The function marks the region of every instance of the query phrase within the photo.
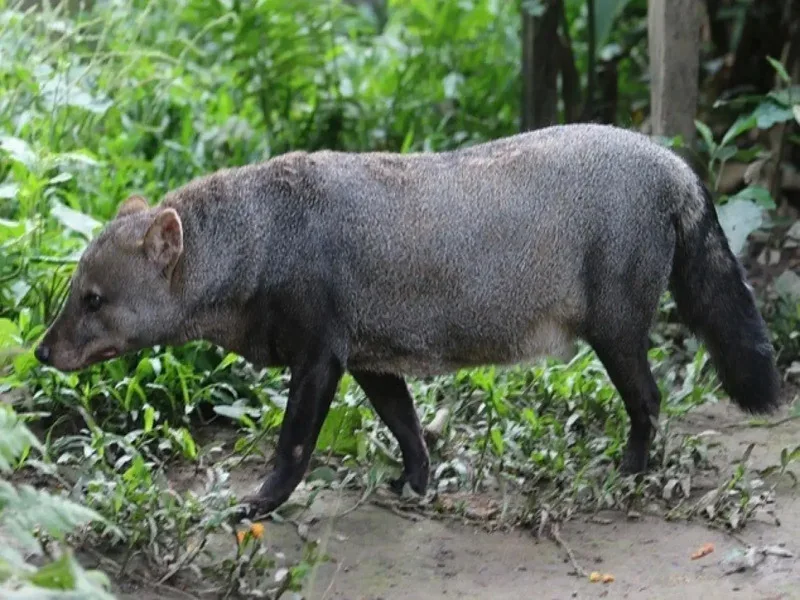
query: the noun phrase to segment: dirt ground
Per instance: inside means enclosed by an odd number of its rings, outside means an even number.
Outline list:
[[[561,535],[584,570],[614,574],[613,583],[591,583],[588,578],[576,576],[561,546],[549,540],[535,538],[530,530],[494,532],[452,521],[424,519],[413,521],[385,508],[366,503],[343,517],[331,517],[354,505],[358,496],[331,492],[320,494],[311,509],[320,518],[310,527],[309,536],[320,539],[324,550],[333,560],[314,567],[303,595],[307,600],[421,600],[446,598],[476,599],[561,598],[754,599],[761,600],[800,598],[800,487],[779,486],[775,510],[781,526],[765,521],[750,521],[738,538],[755,546],[782,546],[794,554],[793,558],[769,556],[753,570],[726,575],[726,559],[745,547],[736,537],[707,527],[701,522],[666,522],[663,518],[645,516],[633,521],[617,511],[600,515],[609,522],[599,523],[580,517],[562,526]],[[720,466],[740,457],[750,442],[757,444],[750,458],[755,467],[778,463],[781,448],[800,445],[800,422],[794,420],[769,428],[737,427],[745,415],[726,403],[695,409],[682,423],[686,431],[718,430],[720,446],[714,450],[714,461]],[[264,541],[282,548],[289,557],[299,551],[301,542],[293,525],[268,522]],[[188,595],[141,589],[119,595],[124,599],[184,598]],[[248,493],[258,484],[256,471],[252,477],[239,475],[234,483],[237,492]],[[691,560],[690,554],[711,541],[715,551],[699,560]],[[231,539],[219,539],[219,552],[231,552]]]

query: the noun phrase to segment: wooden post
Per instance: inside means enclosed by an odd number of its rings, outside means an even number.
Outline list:
[[[656,135],[669,136],[681,135],[685,144],[691,144],[696,136],[694,123],[698,98],[698,84],[701,22],[700,17],[701,4],[696,0],[648,0],[648,39],[651,80],[651,111],[652,133]]]

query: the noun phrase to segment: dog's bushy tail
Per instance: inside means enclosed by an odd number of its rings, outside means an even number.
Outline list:
[[[682,318],[706,345],[723,387],[737,405],[749,413],[772,413],[779,405],[780,380],[766,324],[757,308],[752,290],[746,282],[744,269],[731,250],[718,219],[710,192],[703,182],[698,180],[697,197],[692,201],[690,209],[681,210],[675,219],[677,238],[670,283],[670,289]]]

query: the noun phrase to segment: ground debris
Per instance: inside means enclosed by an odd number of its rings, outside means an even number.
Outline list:
[[[714,552],[714,543],[706,543],[693,553],[692,552],[691,559],[696,560]]]
[[[778,545],[760,547],[752,546],[745,551],[735,550],[723,559],[721,563],[724,574],[728,575],[755,569],[770,555],[782,558],[793,558],[794,554],[790,551]]]

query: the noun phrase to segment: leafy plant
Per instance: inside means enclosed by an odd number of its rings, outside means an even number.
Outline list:
[[[0,592],[4,598],[28,598],[33,592],[47,590],[50,598],[73,597],[69,592],[78,593],[87,598],[114,598],[108,593],[109,581],[105,574],[96,570],[85,571],[64,544],[67,535],[90,522],[103,522],[102,518],[94,511],[67,499],[37,490],[26,484],[14,486],[3,477],[0,481],[0,539],[6,539],[0,550]],[[43,451],[41,444],[12,409],[0,402],[0,472],[5,477],[26,460],[31,450]],[[47,554],[52,560],[37,566],[26,560],[26,556],[45,556],[45,548],[41,539],[53,540],[48,544]],[[53,556],[55,542],[60,553]]]
[[[13,597],[34,584],[103,590],[101,576],[81,569],[66,545],[102,547],[107,571],[166,582],[198,574],[215,592],[283,594],[301,588],[311,567],[325,557],[315,541],[304,540],[302,556],[290,562],[253,526],[237,536],[227,520],[236,508],[229,473],[270,456],[287,400],[288,373],[281,369],[260,369],[207,343],[152,348],[68,375],[37,363],[32,349],[62,304],[75,264],[91,238],[126,196],[139,192],[155,203],[168,190],[215,169],[262,160],[293,149],[426,151],[450,149],[517,132],[520,96],[519,5],[492,0],[390,1],[381,19],[353,2],[197,0],[128,0],[93,3],[75,11],[69,5],[0,0],[0,409],[0,467],[11,478],[0,485],[0,519],[50,562],[36,566],[19,550],[0,558],[1,593]],[[596,355],[584,344],[568,362],[543,361],[531,367],[471,369],[445,377],[410,381],[421,420],[430,425],[445,410],[448,425],[428,432],[432,459],[431,493],[425,499],[400,500],[422,511],[472,513],[464,495],[534,491],[518,512],[504,507],[503,518],[538,522],[605,507],[628,508],[637,501],[660,499],[670,507],[687,505],[695,475],[707,469],[707,439],[674,433],[674,422],[699,405],[716,401],[719,386],[708,370],[706,352],[676,332],[669,298],[661,311],[667,323],[654,333],[651,356],[664,397],[660,427],[650,456],[655,470],[640,482],[616,472],[627,432],[625,409]],[[401,471],[399,447],[352,380],[345,376],[322,432],[304,487],[309,496],[278,511],[277,522],[305,512],[323,488],[360,490],[359,506]],[[646,1],[594,1],[594,58],[618,69],[619,115],[624,124],[641,123],[647,108]],[[740,96],[717,104],[720,125],[697,123],[714,182],[729,161],[765,159],[763,148],[746,139],[754,132],[798,118],[796,88],[774,62],[783,83],[767,95]],[[721,217],[736,249],[778,201],[767,188],[752,185],[719,200]],[[590,66],[588,4],[582,0],[564,0],[565,17],[579,79],[587,79]],[[744,467],[727,481],[710,521],[721,521],[746,504],[752,472]],[[772,328],[786,365],[798,347],[796,306],[787,300]],[[22,482],[30,475],[70,496],[72,503]],[[12,401],[44,438],[41,445],[7,406]],[[220,534],[231,541],[223,558],[208,549]],[[743,526],[752,513],[741,508],[737,524]],[[527,11],[542,4],[525,1]]]

